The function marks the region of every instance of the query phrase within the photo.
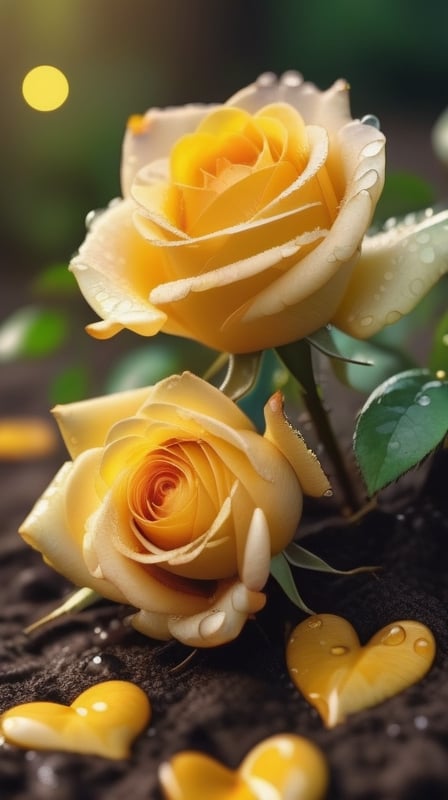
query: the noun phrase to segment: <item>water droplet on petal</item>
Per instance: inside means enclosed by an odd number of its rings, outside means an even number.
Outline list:
[[[427,246],[421,250],[420,255],[420,260],[425,264],[430,264],[434,262],[435,258],[435,251],[431,246]]]
[[[371,114],[366,114],[368,115],[363,116],[361,120],[362,124],[368,125],[377,129],[378,130],[380,130],[381,126],[379,118],[375,115]]]
[[[386,323],[389,324],[393,324],[401,319],[402,315],[399,311],[395,310],[388,312],[386,316]]]
[[[268,88],[274,86],[277,80],[277,77],[275,73],[271,72],[265,72],[260,75],[256,80],[256,86],[263,88]]]
[[[296,87],[300,85],[303,81],[303,77],[298,71],[294,70],[287,70],[281,77],[281,83],[290,87]]]
[[[431,398],[427,395],[423,394],[417,398],[417,402],[419,406],[425,407],[429,406],[431,403]]]
[[[417,654],[422,655],[426,655],[430,646],[430,642],[426,639],[421,637],[415,641],[414,646],[414,650]]]
[[[384,144],[383,140],[377,140],[370,143],[364,147],[361,153],[362,157],[373,157],[379,154],[383,148]]]
[[[314,629],[322,627],[322,620],[318,617],[314,617],[310,619],[309,619],[307,623],[307,626],[312,629]]]
[[[349,650],[346,646],[340,645],[336,645],[331,647],[330,651],[332,655],[338,656],[346,654]]]
[[[363,327],[368,327],[372,325],[374,318],[370,315],[365,315],[367,316],[363,316],[360,320],[360,325]]]
[[[388,281],[392,280],[394,276],[393,272],[388,271],[384,273],[384,280]]]
[[[419,278],[416,278],[411,282],[410,287],[411,293],[415,296],[419,296],[423,293],[424,285],[423,280]]]
[[[400,645],[406,639],[406,633],[402,626],[398,625],[393,625],[384,635],[381,640],[382,644],[390,646]]]

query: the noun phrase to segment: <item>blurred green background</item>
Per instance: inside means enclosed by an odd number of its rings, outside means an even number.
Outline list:
[[[119,160],[122,135],[127,117],[155,105],[161,106],[200,101],[221,101],[266,70],[297,69],[323,89],[342,76],[350,82],[353,114],[377,113],[388,136],[388,163],[395,168],[411,170],[432,180],[440,197],[445,193],[447,177],[432,155],[429,136],[434,121],[448,103],[447,66],[448,3],[443,0],[379,0],[366,4],[353,0],[227,0],[0,0],[2,129],[2,184],[0,218],[2,250],[2,279],[7,280],[18,269],[32,276],[48,263],[67,260],[83,239],[85,214],[92,208],[102,207],[119,192]],[[70,84],[70,97],[58,111],[43,113],[32,110],[22,99],[21,83],[28,70],[39,64],[54,64],[66,74]]]

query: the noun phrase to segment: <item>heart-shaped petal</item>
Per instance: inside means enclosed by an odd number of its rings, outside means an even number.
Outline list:
[[[180,752],[160,767],[159,776],[166,800],[250,800],[289,800],[300,797],[300,800],[318,800],[324,797],[328,782],[328,771],[324,757],[316,746],[302,737],[282,734],[267,738],[251,750],[237,770],[232,771],[209,756],[193,751]]]
[[[97,755],[113,759],[129,758],[131,743],[150,721],[151,709],[147,696],[138,686],[126,681],[106,681],[93,686],[78,696],[70,707],[51,702],[32,702],[19,705],[4,712],[0,718],[1,731],[6,741],[24,748],[42,750],[55,750]]]
[[[407,620],[392,623],[379,630],[366,645],[362,646],[354,629],[346,619],[330,614],[323,614],[310,617],[297,626],[289,639],[286,652],[287,665],[292,680],[311,705],[315,706],[326,726],[330,728],[345,720],[348,715],[378,704],[408,687],[423,677],[433,662],[436,648],[434,638],[430,630],[419,622]]]

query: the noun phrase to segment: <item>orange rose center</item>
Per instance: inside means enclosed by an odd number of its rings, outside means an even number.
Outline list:
[[[223,475],[223,467],[207,444],[198,440],[174,440],[169,440],[153,450],[142,460],[130,479],[128,486],[128,504],[141,544],[153,545],[164,550],[168,550],[190,543],[207,531],[217,514],[228,491],[227,475]]]

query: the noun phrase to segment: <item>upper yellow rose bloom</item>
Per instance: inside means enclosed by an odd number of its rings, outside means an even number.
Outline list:
[[[71,266],[83,294],[102,320],[87,327],[96,338],[108,338],[124,328],[149,337],[161,331],[198,340],[211,348],[235,353],[255,351],[301,339],[330,322],[357,338],[369,337],[413,308],[448,265],[445,235],[441,253],[420,258],[420,229],[408,229],[399,236],[365,236],[384,183],[384,135],[374,127],[351,118],[347,82],[340,80],[324,93],[295,73],[287,73],[279,80],[269,73],[219,106],[197,106],[149,111],[143,116],[131,116],[124,141],[122,163],[122,198],[94,218],[89,232]]]
[[[220,106],[188,106],[179,109],[151,110],[142,117],[131,117],[124,142],[122,168],[123,200],[117,201],[97,217],[71,267],[88,302],[104,321],[90,325],[88,331],[97,338],[106,338],[126,327],[146,337],[162,331],[191,338],[217,349],[236,353],[254,351],[300,339],[329,322],[343,299],[384,181],[384,134],[350,117],[348,86],[342,79],[324,93],[290,72],[279,81],[268,74]]]
[[[217,389],[189,373],[165,379],[154,386],[57,407],[54,412],[72,461],[66,462],[19,530],[24,539],[43,554],[45,560],[77,585],[89,587],[105,597],[137,607],[132,623],[139,631],[156,638],[175,638],[193,646],[212,646],[236,638],[248,616],[263,608],[265,598],[262,590],[268,578],[271,558],[292,540],[301,516],[303,491],[320,497],[330,486],[316,458],[284,418],[280,393],[274,394],[265,407],[266,430],[264,436],[259,435],[246,415]]]

